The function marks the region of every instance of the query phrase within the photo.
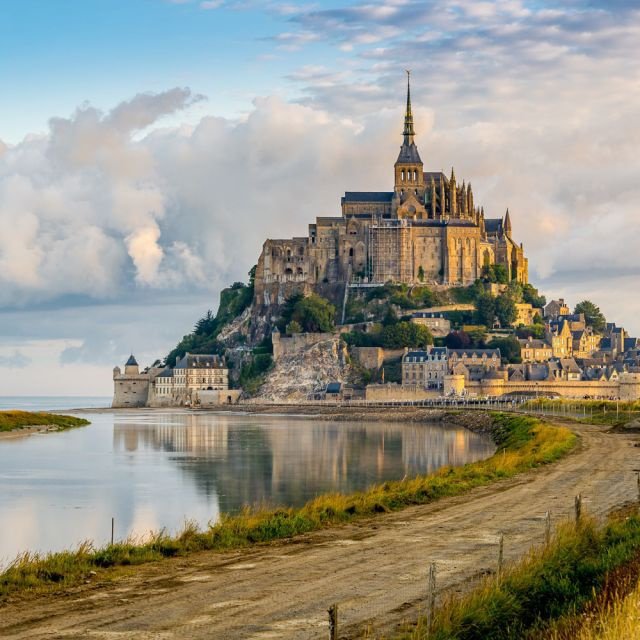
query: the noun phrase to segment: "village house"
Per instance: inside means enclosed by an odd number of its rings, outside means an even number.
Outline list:
[[[439,337],[443,337],[449,334],[451,330],[451,322],[445,318],[443,314],[439,312],[414,312],[411,317],[411,321],[416,324],[427,327],[434,336]]]
[[[529,338],[519,340],[521,351],[521,358],[524,363],[533,362],[545,362],[553,356],[552,346],[543,340],[527,337]]]

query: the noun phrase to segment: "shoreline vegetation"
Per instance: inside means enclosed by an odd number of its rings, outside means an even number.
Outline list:
[[[499,578],[495,575],[487,577],[474,589],[461,596],[449,595],[434,612],[430,631],[427,618],[422,616],[414,627],[393,635],[395,640],[514,640],[522,638],[529,640],[583,640],[637,638],[640,627],[638,612],[640,605],[640,518],[637,507],[623,509],[610,515],[605,524],[599,525],[591,518],[583,517],[577,522],[566,522],[560,525],[547,546],[532,548],[525,558],[504,570]]]
[[[85,419],[72,416],[55,414],[44,412],[30,412],[15,410],[9,411],[0,411],[0,438],[8,434],[15,435],[26,435],[36,432],[57,432],[88,425],[91,423]]]
[[[347,495],[334,493],[319,496],[299,508],[247,509],[236,515],[222,515],[219,522],[203,530],[189,522],[178,536],[170,536],[164,531],[156,532],[145,543],[130,539],[98,548],[87,541],[76,550],[43,555],[26,553],[18,557],[0,576],[0,603],[13,595],[44,592],[78,585],[96,576],[106,577],[109,569],[152,562],[200,551],[226,551],[279,540],[377,515],[458,495],[539,466],[552,463],[570,452],[577,444],[577,436],[565,427],[552,425],[531,416],[494,413],[490,415],[490,425],[470,425],[470,429],[490,432],[498,451],[488,459],[456,467],[444,467],[432,474],[374,485],[366,490]]]

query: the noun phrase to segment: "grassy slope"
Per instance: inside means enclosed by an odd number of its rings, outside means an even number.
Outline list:
[[[506,572],[501,581],[491,578],[470,593],[460,598],[452,597],[436,612],[431,634],[427,633],[426,620],[420,620],[416,629],[399,637],[414,640],[479,640],[554,639],[579,637],[574,624],[565,634],[550,626],[552,622],[568,615],[575,621],[575,613],[588,604],[601,589],[605,588],[611,574],[627,566],[633,566],[637,576],[640,541],[640,517],[636,514],[623,519],[612,519],[600,528],[592,520],[582,520],[578,526],[570,522],[561,527],[548,547],[533,549],[525,560]],[[638,636],[617,635],[611,638],[629,638]],[[584,640],[591,640],[597,636],[586,635]]]
[[[27,590],[42,590],[57,586],[68,586],[81,582],[93,571],[110,567],[143,563],[202,550],[225,550],[284,538],[383,512],[400,509],[407,506],[427,503],[446,496],[458,495],[473,488],[506,478],[536,466],[553,462],[572,449],[577,437],[566,428],[550,426],[528,416],[494,414],[496,427],[494,437],[500,451],[487,460],[456,467],[445,467],[430,475],[372,486],[367,490],[349,495],[331,494],[320,496],[298,509],[246,510],[239,515],[222,517],[219,523],[201,532],[191,525],[175,538],[161,532],[142,545],[128,541],[96,549],[86,544],[76,551],[54,553],[43,557],[27,554],[15,561],[0,577],[0,599],[10,594]]]
[[[0,411],[0,432],[6,432],[27,427],[55,425],[61,430],[82,426],[90,424],[87,420],[70,416],[39,412],[35,413],[22,411]]]
[[[640,401],[630,402],[621,402],[605,400],[553,399],[540,398],[526,403],[525,408],[534,412],[540,412],[551,415],[555,414],[569,419],[573,418],[579,422],[593,424],[610,425],[614,427],[621,427],[634,420],[640,420]]]

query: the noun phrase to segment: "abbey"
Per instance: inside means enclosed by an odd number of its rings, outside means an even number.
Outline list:
[[[387,282],[452,286],[471,284],[493,265],[503,265],[509,279],[527,283],[528,265],[522,245],[513,240],[509,211],[501,218],[485,218],[484,209],[475,205],[471,184],[458,183],[453,168],[449,177],[439,171],[425,171],[416,145],[408,78],[403,140],[394,169],[394,190],[386,192],[346,192],[341,201],[342,215],[338,217],[317,217],[315,224],[310,224],[308,236],[281,240],[266,240],[257,266],[255,282],[256,303],[263,305],[280,304],[294,291],[308,292],[323,284],[351,283],[382,284]]]

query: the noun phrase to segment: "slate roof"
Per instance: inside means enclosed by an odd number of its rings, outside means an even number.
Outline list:
[[[415,143],[409,144],[403,144],[400,149],[400,152],[398,157],[397,162],[404,163],[422,163],[417,147]]]
[[[173,371],[171,368],[167,367],[156,377],[161,378],[169,378],[173,377]]]
[[[138,363],[132,353],[124,366],[138,366]]]
[[[326,389],[326,393],[330,393],[335,394],[340,392],[343,385],[339,382],[332,382],[327,384]]]
[[[184,357],[176,362],[176,369],[194,369],[192,368],[200,369],[223,368],[224,365],[219,355],[199,354],[194,354],[186,353]]]
[[[485,219],[485,230],[489,233],[499,233],[502,229],[502,219]]]
[[[355,202],[389,203],[392,200],[394,193],[392,192],[349,192],[347,191],[341,200],[348,203]]]
[[[469,357],[473,357],[474,354],[481,359],[484,354],[489,358],[495,355],[499,358],[501,357],[500,349],[447,349],[448,354],[455,354],[461,356],[466,355]]]

